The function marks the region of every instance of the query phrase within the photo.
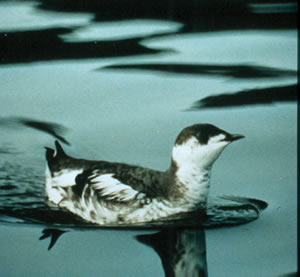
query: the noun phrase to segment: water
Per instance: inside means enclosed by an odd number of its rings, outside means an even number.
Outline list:
[[[296,2],[285,3],[269,1],[264,5],[234,1],[223,4],[213,1],[209,3],[198,1],[154,1],[141,3],[102,1],[77,1],[1,1],[0,46],[1,73],[0,116],[0,237],[2,249],[0,254],[1,276],[175,276],[190,276],[175,261],[188,261],[186,270],[194,270],[199,277],[208,272],[208,276],[279,276],[297,271],[297,213],[296,183],[297,169],[296,149],[297,127],[296,85],[297,79],[297,36],[295,16]],[[193,220],[174,222],[170,226],[162,223],[157,226],[138,226],[126,228],[95,228],[54,207],[49,207],[44,200],[44,146],[52,147],[55,139],[67,142],[64,147],[68,154],[78,157],[124,162],[162,170],[168,168],[172,144],[179,131],[184,127],[199,122],[209,122],[230,132],[244,134],[246,139],[229,146],[214,166],[212,180],[211,196],[232,195],[265,200],[269,205],[254,222],[239,225],[257,218],[257,211],[251,206],[245,218],[231,212],[228,218],[222,212],[234,203],[223,200],[217,208],[214,197],[208,218],[201,218],[201,225]],[[233,211],[241,210],[248,204],[236,203]],[[197,225],[197,228],[174,228],[185,224]],[[191,252],[191,256],[179,255]]]

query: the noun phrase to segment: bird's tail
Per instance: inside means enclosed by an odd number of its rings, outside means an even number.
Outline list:
[[[51,148],[47,147],[45,147],[46,151],[46,159],[50,170],[52,171],[55,167],[55,166],[59,164],[59,160],[60,161],[66,157],[68,157],[67,156],[62,147],[58,141],[55,141],[56,150],[55,148],[55,150]]]

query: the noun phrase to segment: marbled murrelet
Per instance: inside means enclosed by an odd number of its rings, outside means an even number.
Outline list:
[[[210,124],[195,124],[182,130],[178,136],[173,147],[170,167],[164,172],[127,164],[102,161],[93,161],[72,158],[65,153],[60,144],[56,141],[56,151],[47,147],[46,156],[47,161],[45,189],[48,199],[52,202],[89,222],[101,225],[110,224],[126,224],[148,222],[168,217],[176,214],[205,208],[210,185],[210,173],[213,164],[227,145],[233,141],[243,138],[244,136],[231,134]]]

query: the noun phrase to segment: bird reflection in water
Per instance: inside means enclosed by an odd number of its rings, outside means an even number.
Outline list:
[[[150,247],[157,253],[160,258],[166,277],[176,277],[185,276],[198,277],[207,276],[206,246],[204,229],[200,229],[168,228],[153,234],[141,235],[136,236],[137,241]],[[61,236],[61,235],[69,231],[54,229],[50,229],[43,229],[40,241],[50,237],[50,242],[47,250],[51,250]]]
[[[56,229],[45,229],[41,232],[44,234],[40,237],[40,240],[43,240],[50,237],[50,242],[48,248],[48,250],[52,250],[51,249],[55,244],[60,236],[66,232],[68,232],[67,231]]]
[[[138,241],[153,248],[160,257],[166,277],[172,277],[187,276],[198,277],[207,276],[206,246],[205,237],[205,233],[203,229],[167,229],[151,235],[140,235],[136,237]]]

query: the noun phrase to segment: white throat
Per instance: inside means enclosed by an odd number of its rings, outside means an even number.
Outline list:
[[[201,153],[201,147],[199,147],[199,142],[195,138],[191,138],[184,143],[179,145],[174,145],[172,153],[172,157],[177,167],[176,174],[175,172],[176,183],[180,186],[180,190],[183,192],[186,199],[192,206],[205,205],[208,196],[210,184],[210,178],[211,166],[207,166],[207,163],[202,161],[203,157],[205,160],[205,153]]]

